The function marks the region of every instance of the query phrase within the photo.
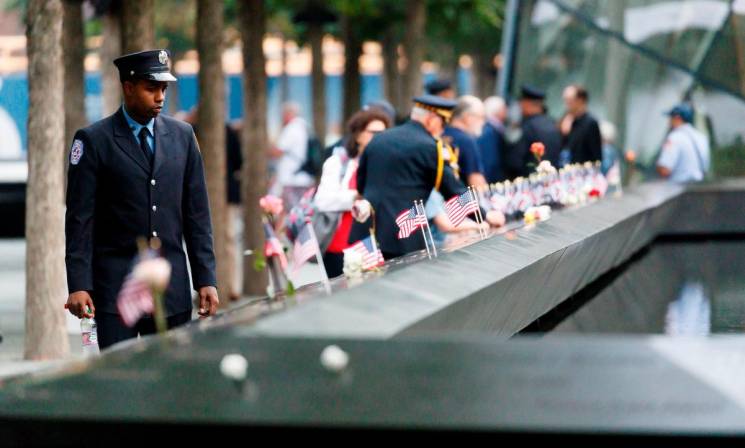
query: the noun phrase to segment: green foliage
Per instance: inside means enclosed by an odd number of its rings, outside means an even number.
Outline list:
[[[428,39],[428,55],[430,59],[440,62],[443,57],[456,57],[461,54],[479,54],[494,55],[499,51],[500,47],[505,4],[505,0],[429,0],[428,5],[427,33]]]
[[[264,255],[263,248],[258,248],[253,251],[254,260],[253,267],[256,272],[260,272],[264,270],[267,265],[267,261]]]
[[[167,47],[170,51],[176,55],[181,54],[195,47],[196,21],[196,2],[188,0],[159,0],[155,2],[155,13],[156,41],[158,46]]]
[[[21,19],[25,24],[26,20],[26,15],[28,0],[2,0],[2,6],[0,7],[0,11],[16,11],[20,12]]]
[[[719,147],[712,149],[712,171],[715,177],[734,177],[745,176],[745,143],[739,135],[736,140],[729,145]]]

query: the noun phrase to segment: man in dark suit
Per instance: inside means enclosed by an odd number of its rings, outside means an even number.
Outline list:
[[[534,171],[539,162],[530,151],[531,145],[536,142],[542,142],[545,147],[545,153],[542,159],[550,161],[553,166],[558,168],[562,142],[561,134],[553,121],[546,113],[544,104],[545,94],[540,90],[530,86],[522,86],[521,95],[519,102],[522,115],[522,119],[519,132],[507,132],[507,138],[511,143],[505,155],[505,160],[509,173],[509,177],[527,176]]]
[[[123,56],[115,60],[122,84],[124,105],[114,114],[76,132],[71,150],[67,191],[66,232],[66,263],[69,294],[67,305],[70,312],[79,317],[91,317],[94,313],[98,326],[99,347],[105,348],[117,342],[156,331],[152,317],[144,317],[132,328],[125,327],[117,313],[116,299],[124,279],[129,272],[136,254],[138,237],[160,240],[162,255],[170,262],[172,270],[170,282],[165,294],[165,305],[169,329],[191,320],[192,307],[186,259],[182,244],[185,240],[189,257],[193,287],[198,291],[201,317],[215,314],[219,302],[216,289],[214,253],[209,208],[201,155],[191,127],[185,123],[160,115],[168,82],[177,80],[169,72],[167,50],[151,50]]]
[[[410,121],[376,135],[368,145],[360,158],[357,174],[357,187],[360,194],[373,208],[375,215],[375,236],[384,257],[388,259],[423,249],[425,244],[420,236],[413,235],[405,239],[397,239],[398,227],[395,219],[401,212],[412,207],[415,200],[426,200],[434,188],[438,189],[446,199],[465,192],[466,188],[456,177],[447,161],[438,162],[438,150],[444,153],[440,138],[456,104],[454,101],[430,95],[415,98]],[[371,222],[354,222],[350,236],[350,243],[366,238],[369,234]],[[488,212],[486,219],[496,225],[501,223],[499,212]]]
[[[564,146],[569,149],[572,163],[596,162],[602,160],[602,140],[598,122],[587,110],[589,97],[587,90],[582,86],[574,84],[566,87],[563,93],[563,98],[566,108],[566,114],[562,120],[560,126],[564,139]]]

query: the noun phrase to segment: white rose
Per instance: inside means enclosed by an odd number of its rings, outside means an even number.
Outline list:
[[[543,174],[547,174],[556,173],[556,168],[554,168],[548,160],[543,160],[545,161],[541,161],[537,167],[536,171],[539,173]]]
[[[325,369],[331,372],[338,373],[342,371],[347,367],[349,360],[349,355],[336,345],[329,345],[322,352],[320,358],[321,363]]]
[[[347,278],[353,278],[358,277],[362,275],[363,267],[363,256],[358,252],[350,250],[346,250],[344,253],[343,268],[343,272]]]
[[[220,371],[225,377],[238,382],[246,380],[248,362],[245,357],[240,354],[228,354],[223,357],[220,363]]]
[[[161,257],[149,259],[139,262],[135,267],[133,271],[133,277],[142,281],[158,291],[164,291],[167,287],[170,279],[171,271],[171,265],[167,260]]]

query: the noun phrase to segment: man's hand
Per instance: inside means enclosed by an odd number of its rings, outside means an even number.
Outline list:
[[[90,294],[86,291],[76,291],[69,295],[65,308],[67,308],[70,313],[79,318],[92,318],[95,314],[95,308]],[[90,313],[86,311],[90,307]]]
[[[496,227],[500,227],[504,225],[506,221],[504,214],[499,211],[495,210],[491,210],[486,213],[486,221],[492,226]]]
[[[207,317],[216,314],[219,302],[217,291],[214,286],[205,286],[199,288],[198,292],[199,294],[199,309],[198,314],[202,317]]]

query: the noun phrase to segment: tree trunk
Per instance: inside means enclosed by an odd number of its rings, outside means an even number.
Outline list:
[[[311,47],[312,55],[312,73],[311,71],[312,80],[313,118],[314,132],[319,141],[325,144],[326,114],[325,89],[325,75],[323,69],[323,25],[320,23],[309,23],[308,36]]]
[[[490,54],[476,52],[473,57],[472,74],[472,78],[475,84],[473,90],[475,95],[483,99],[496,94],[496,70],[493,63],[494,57]]]
[[[267,181],[266,153],[268,146],[266,115],[267,102],[266,89],[266,63],[263,51],[263,42],[266,26],[265,4],[263,0],[240,0],[239,10],[244,70],[243,85],[243,112],[244,116],[242,130],[243,172],[241,184],[244,215],[244,248],[263,253],[265,240],[258,200],[267,192]],[[243,257],[243,294],[248,295],[265,295],[268,277],[265,271],[258,272],[254,269],[255,255]]]
[[[402,99],[406,107],[400,111],[407,114],[410,108],[410,99],[420,93],[422,89],[422,79],[421,68],[424,57],[424,47],[423,42],[426,23],[426,5],[424,0],[409,0],[407,3],[406,22],[407,25],[403,44],[407,62],[403,78]]]
[[[121,101],[121,88],[118,71],[112,61],[122,54],[122,47],[121,12],[118,8],[117,10],[110,11],[102,16],[102,42],[100,50],[101,80],[101,86],[103,109],[103,116],[107,116],[112,114],[120,107]]]
[[[29,0],[27,7],[27,42],[29,105],[27,126],[28,132],[28,174],[26,198],[26,299],[25,326],[25,359],[49,359],[65,357],[69,352],[69,342],[65,327],[64,305],[66,297],[66,288],[64,258],[65,247],[64,242],[63,172],[60,168],[64,152],[63,63],[61,46],[63,9],[60,0]]]
[[[85,105],[84,72],[85,44],[82,11],[82,0],[64,0],[63,5],[64,13],[63,22],[62,45],[64,68],[64,117],[65,121],[64,148],[69,148],[75,132],[86,125]],[[66,168],[67,164],[63,161],[63,173]]]
[[[343,116],[344,124],[356,112],[360,109],[361,95],[361,78],[359,66],[359,62],[362,52],[362,43],[354,26],[349,17],[344,17],[342,25],[344,40],[344,53],[345,57],[343,83]]]
[[[394,28],[391,26],[385,31],[382,42],[382,49],[384,61],[384,68],[383,75],[385,99],[389,101],[399,113],[407,107],[408,101],[403,101],[401,94],[401,79],[398,66],[399,60],[398,48],[399,44]]]
[[[283,34],[281,37],[280,58],[281,63],[280,86],[280,102],[283,104],[289,100],[289,79],[287,71],[288,62],[286,45],[287,43],[285,38]]]
[[[204,161],[207,187],[210,206],[216,261],[217,283],[223,298],[222,304],[229,304],[228,298],[232,291],[233,277],[231,270],[230,252],[227,246],[229,226],[227,211],[225,125],[225,105],[224,76],[222,68],[222,55],[223,3],[212,0],[197,0],[197,18],[196,41],[199,58],[199,103],[197,121],[200,147]]]
[[[122,45],[123,53],[126,54],[151,49],[155,47],[154,0],[127,0],[122,2]]]
[[[173,116],[180,111],[180,90],[178,86],[178,82],[170,82],[168,89],[168,105],[167,109],[169,115]],[[175,65],[184,57],[183,53],[179,52],[171,54],[170,62],[172,71],[177,78],[179,77],[178,73],[175,73]]]

